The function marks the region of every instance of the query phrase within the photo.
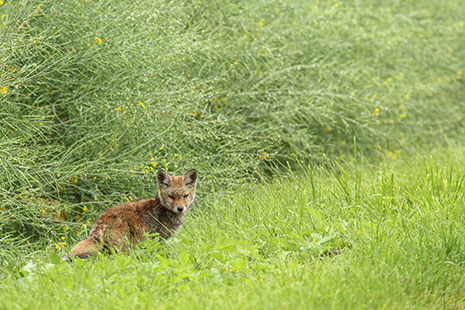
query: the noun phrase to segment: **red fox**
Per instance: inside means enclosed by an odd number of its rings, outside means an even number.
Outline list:
[[[186,213],[194,202],[197,180],[197,172],[194,168],[183,176],[169,176],[165,170],[161,169],[157,172],[158,188],[158,193],[156,197],[114,206],[106,210],[98,217],[86,239],[80,242],[64,257],[64,261],[70,261],[73,257],[88,258],[101,249],[108,249],[112,248],[117,251],[127,252],[131,245],[144,240],[146,233],[158,233],[161,239],[166,239],[174,235],[180,228],[184,220]]]

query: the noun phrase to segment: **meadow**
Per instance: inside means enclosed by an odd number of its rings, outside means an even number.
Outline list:
[[[465,12],[459,0],[441,1],[313,1],[296,0],[274,1],[102,1],[2,0],[0,10],[0,308],[169,308],[184,308],[459,309],[465,307],[464,258],[464,212],[465,56]],[[97,215],[111,205],[155,195],[157,169],[162,168],[179,175],[194,167],[200,172],[197,202],[178,236],[160,245],[155,239],[144,242],[130,255],[100,256],[88,262],[63,263],[60,258],[73,244],[85,237]]]
[[[465,168],[461,165],[465,159],[465,149],[454,149],[430,156],[380,166],[334,165],[327,168],[309,168],[300,176],[294,176],[255,186],[243,185],[233,194],[199,202],[188,219],[179,235],[163,244],[149,239],[141,244],[129,255],[99,256],[90,261],[78,260],[71,264],[61,261],[61,253],[53,250],[37,252],[25,258],[11,260],[3,266],[0,307],[7,309],[17,308],[56,309],[74,308],[105,309],[125,308],[138,309],[190,309],[277,309],[281,308],[324,309],[461,309],[465,304],[465,280],[463,276],[465,257]]]

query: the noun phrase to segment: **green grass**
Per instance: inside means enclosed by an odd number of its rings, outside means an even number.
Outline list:
[[[3,0],[0,6],[0,262],[1,289],[0,307],[55,308],[115,308],[118,297],[126,307],[141,308],[184,306],[243,308],[387,308],[453,309],[464,305],[463,275],[463,136],[465,132],[465,12],[462,1],[412,1],[225,0],[171,1]],[[108,206],[154,195],[156,188],[155,171],[162,167],[177,175],[196,167],[201,175],[197,206],[179,236],[162,246],[152,241],[145,242],[132,256],[100,257],[89,263],[61,264],[58,256],[87,234],[97,215]],[[426,154],[456,144],[455,153],[436,154],[432,162]]]
[[[33,258],[16,260],[3,267],[0,304],[1,308],[53,308],[112,309],[116,307],[149,309],[158,308],[273,309],[278,308],[329,309],[459,309],[465,306],[465,282],[463,275],[465,265],[465,194],[464,149],[455,149],[432,156],[420,157],[400,162],[386,162],[378,166],[345,163],[326,169],[309,169],[303,176],[294,176],[261,185],[243,186],[236,194],[198,202],[179,235],[162,245],[153,240],[144,241],[131,255],[100,256],[90,261],[62,262],[54,250],[39,253]]]
[[[280,1],[130,1],[18,1],[4,1],[0,8],[0,86],[7,92],[0,95],[0,194],[2,213],[0,228],[6,246],[14,240],[28,237],[39,249],[57,238],[69,227],[73,234],[110,204],[124,202],[128,196],[139,198],[154,195],[156,168],[165,166],[175,173],[182,173],[194,167],[200,170],[204,189],[200,195],[233,190],[236,185],[254,180],[264,172],[272,173],[274,165],[298,168],[300,162],[320,164],[328,158],[349,158],[356,137],[357,148],[370,158],[411,154],[419,146],[426,148],[459,140],[464,134],[464,94],[465,51],[463,47],[465,13],[461,1],[358,1],[330,2],[296,0]],[[2,256],[15,256],[8,251],[0,251]]]

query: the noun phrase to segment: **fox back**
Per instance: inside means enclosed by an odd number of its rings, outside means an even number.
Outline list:
[[[186,214],[194,202],[197,182],[197,171],[193,169],[182,176],[170,176],[162,169],[157,172],[158,188],[158,193],[156,197],[114,206],[103,212],[96,220],[87,238],[76,245],[64,259],[68,261],[73,257],[87,258],[99,250],[112,248],[117,251],[127,251],[133,244],[144,240],[146,235],[154,233],[159,235],[161,239],[169,238],[179,230],[184,220]]]

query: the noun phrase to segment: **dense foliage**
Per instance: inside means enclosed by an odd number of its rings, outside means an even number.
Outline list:
[[[222,1],[212,0],[184,1],[138,0],[134,1],[72,0],[2,0],[0,6],[0,265],[8,265],[19,255],[45,249],[61,253],[87,233],[96,215],[110,205],[154,195],[156,186],[155,173],[161,167],[176,175],[194,167],[200,171],[200,185],[197,205],[199,210],[211,210],[231,203],[232,210],[240,210],[241,201],[228,202],[223,196],[243,190],[262,178],[279,179],[287,172],[301,174],[307,165],[329,169],[340,159],[350,166],[361,153],[370,163],[401,161],[417,152],[458,142],[465,132],[465,12],[461,1],[380,1],[259,0]],[[211,225],[227,230],[238,221],[238,230],[248,232],[239,213]],[[288,192],[305,190],[286,183]],[[270,239],[263,241],[273,244],[274,232],[267,230]],[[354,198],[354,206],[367,201]],[[335,246],[350,242],[339,238]]]

